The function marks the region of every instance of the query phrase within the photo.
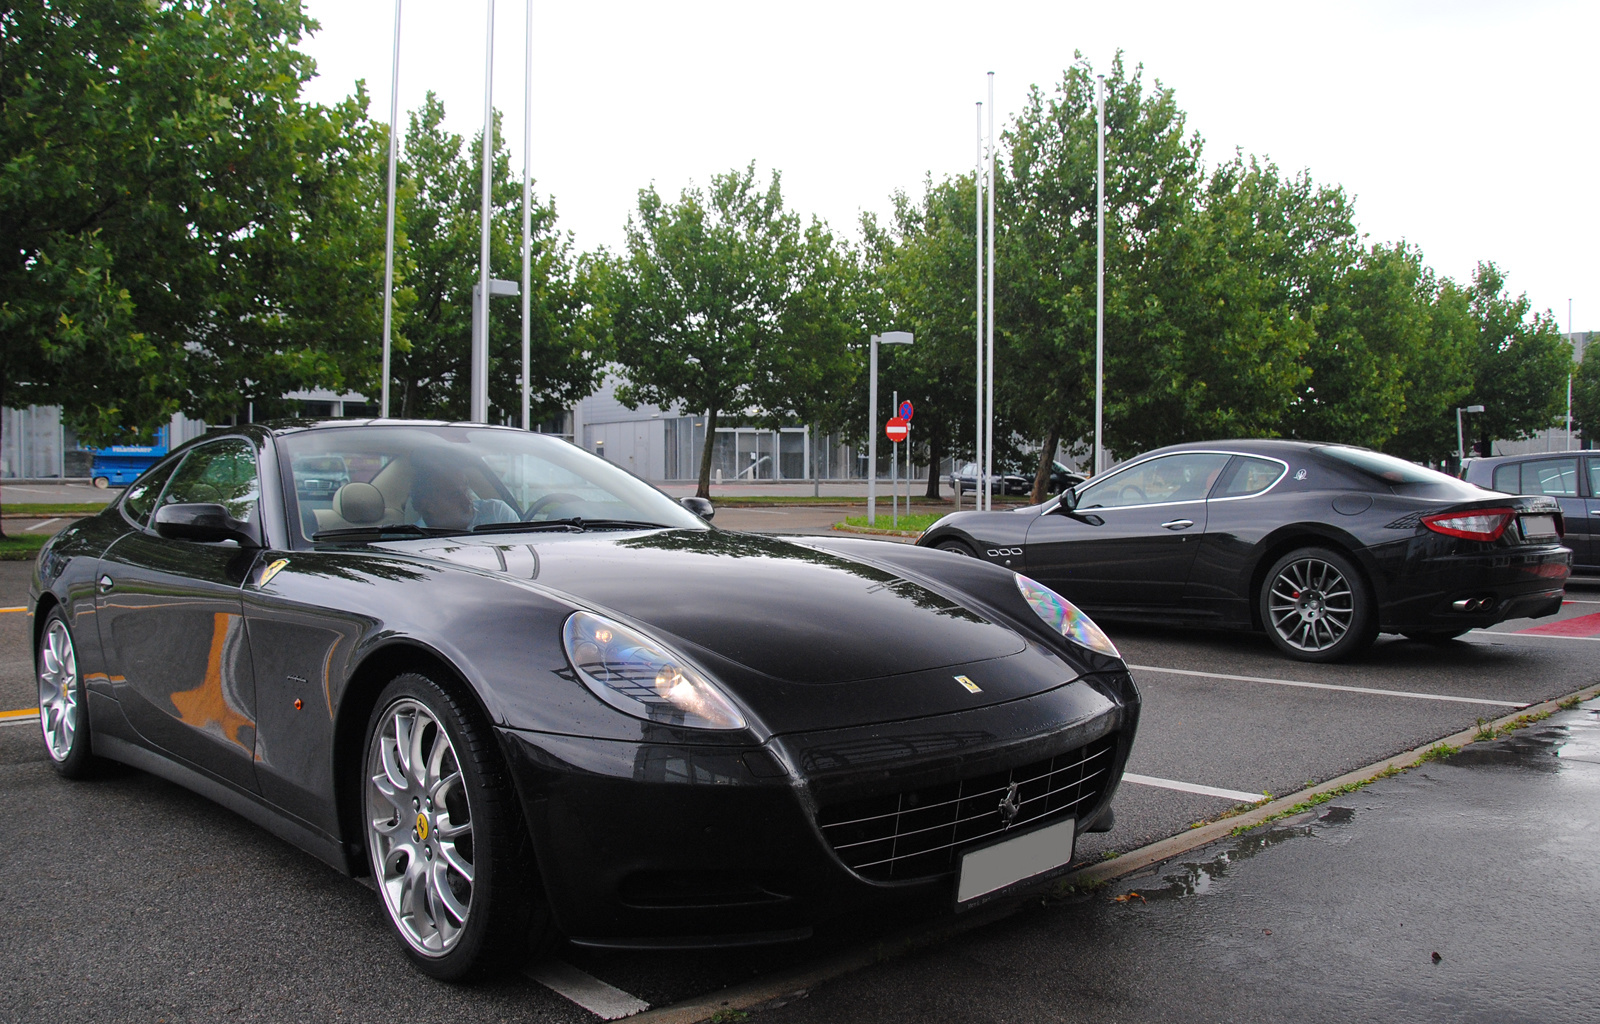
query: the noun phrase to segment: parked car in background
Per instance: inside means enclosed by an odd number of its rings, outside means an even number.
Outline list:
[[[997,470],[989,486],[992,494],[1015,494],[1026,495],[1031,493],[1034,479],[1033,475],[1023,473],[1014,466]],[[1057,461],[1053,461],[1049,480],[1047,485],[1049,494],[1054,495],[1085,480],[1085,476]],[[978,491],[979,467],[973,461],[962,464],[951,476],[951,487],[960,494]]]
[[[1482,487],[1508,494],[1548,496],[1555,499],[1562,509],[1565,526],[1565,543],[1573,552],[1573,571],[1587,575],[1600,575],[1600,451],[1569,451],[1471,459],[1462,464],[1462,479]]]
[[[1301,661],[1334,661],[1359,653],[1381,632],[1400,633],[1419,641],[1442,641],[1510,618],[1549,616],[1560,610],[1572,553],[1560,543],[1564,517],[1556,499],[1545,494],[1508,497],[1400,459],[1361,448],[1275,439],[1180,444],[1143,455],[1040,505],[1015,510],[956,512],[936,522],[917,543],[986,560],[1030,575],[1098,617],[1264,631],[1281,652]]]

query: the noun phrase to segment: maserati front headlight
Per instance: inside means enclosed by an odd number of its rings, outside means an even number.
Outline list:
[[[564,645],[569,660],[587,687],[604,701],[627,714],[650,721],[693,728],[727,730],[744,728],[743,715],[698,669],[657,642],[632,629],[591,613],[579,611],[570,616],[564,627]]]
[[[1024,598],[1043,621],[1052,629],[1079,646],[1114,657],[1120,657],[1119,652],[1106,634],[1082,611],[1054,591],[1020,574],[1016,574],[1016,582]]]

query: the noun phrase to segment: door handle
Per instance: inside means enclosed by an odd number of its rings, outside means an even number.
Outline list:
[[[108,575],[102,575],[97,582],[97,588],[99,593],[104,594],[110,592],[114,586],[114,580]]]
[[[1193,521],[1186,519],[1177,519],[1161,524],[1162,527],[1170,530],[1177,531],[1186,529],[1194,525]]]
[[[1591,509],[1590,512],[1591,515],[1600,516],[1600,509]]]

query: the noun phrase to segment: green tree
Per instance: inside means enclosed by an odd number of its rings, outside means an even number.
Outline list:
[[[148,431],[177,409],[212,418],[237,411],[253,397],[276,398],[286,387],[343,386],[358,370],[381,310],[375,288],[373,239],[381,263],[381,209],[374,208],[378,136],[366,121],[363,94],[331,109],[301,102],[299,94],[314,65],[293,47],[310,27],[298,0],[178,0],[138,4],[105,0],[55,0],[7,7],[0,36],[0,246],[0,400],[58,403],[85,438],[103,441],[127,430]]]
[[[404,157],[397,171],[397,289],[403,289],[404,310],[396,320],[393,367],[396,409],[402,417],[466,419],[470,410],[470,345],[473,287],[478,283],[481,247],[481,134],[470,142],[443,129],[445,107],[431,91],[420,110],[410,114]],[[550,418],[595,390],[603,367],[593,336],[587,283],[580,273],[570,236],[557,232],[555,206],[534,198],[531,219],[530,385],[533,420]],[[521,299],[502,297],[490,303],[489,419],[495,422],[520,422]],[[521,281],[521,185],[497,130],[491,161],[490,265],[492,277]]]
[[[975,441],[975,190],[972,175],[935,182],[926,179],[921,199],[915,201],[901,192],[893,197],[893,219],[887,230],[869,218],[865,223],[867,247],[876,272],[880,329],[909,329],[916,337],[913,346],[880,348],[880,374],[915,404],[912,435],[915,461],[930,466],[925,496],[938,499],[941,481],[937,468],[944,457],[965,458]]]
[[[1466,346],[1472,385],[1462,404],[1484,404],[1486,412],[1474,416],[1480,454],[1488,456],[1496,439],[1520,440],[1553,425],[1565,412],[1566,379],[1573,366],[1571,345],[1562,335],[1553,315],[1548,310],[1530,315],[1531,305],[1525,294],[1512,298],[1506,291],[1504,273],[1491,261],[1477,265],[1471,285],[1465,290],[1469,310],[1476,330]]]
[[[1591,357],[1586,346],[1584,359],[1575,370],[1572,385],[1572,408],[1575,429],[1581,430],[1584,444],[1591,447],[1600,435],[1600,357]],[[1593,344],[1593,334],[1589,344]]]
[[[687,188],[674,205],[665,203],[652,186],[639,192],[637,215],[628,218],[626,252],[605,266],[611,353],[627,375],[616,395],[631,408],[643,403],[708,412],[697,494],[708,498],[717,421],[725,412],[770,416],[789,372],[804,367],[794,394],[829,375],[826,367],[840,365],[842,346],[855,339],[840,333],[849,321],[834,299],[846,271],[824,255],[832,240],[819,226],[802,233],[799,216],[783,208],[779,174],[774,172],[765,191],[756,184],[754,163],[745,169],[712,176],[709,190]]]

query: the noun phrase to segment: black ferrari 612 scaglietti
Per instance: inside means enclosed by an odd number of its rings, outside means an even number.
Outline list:
[[[82,778],[108,757],[187,785],[350,874],[371,874],[402,948],[428,974],[453,979],[515,963],[552,933],[595,946],[695,947],[798,939],[822,920],[871,905],[974,906],[1066,870],[1078,833],[1105,830],[1139,716],[1140,698],[1116,649],[1092,621],[1048,588],[1001,566],[868,540],[780,540],[725,531],[630,474],[555,437],[496,427],[394,421],[227,428],[189,444],[152,468],[103,512],[62,531],[39,554],[32,594],[43,742],[61,775]]]
[[[1142,455],[1041,505],[1004,512],[958,512],[936,522],[917,543],[1024,572],[1096,616],[1261,631],[1287,656],[1306,661],[1336,661],[1366,648],[1381,631],[1425,641],[1442,641],[1510,618],[1549,616],[1560,609],[1572,553],[1562,545],[1563,513],[1553,497],[1497,494],[1394,457],[1356,447],[1273,440],[1178,444]]]

